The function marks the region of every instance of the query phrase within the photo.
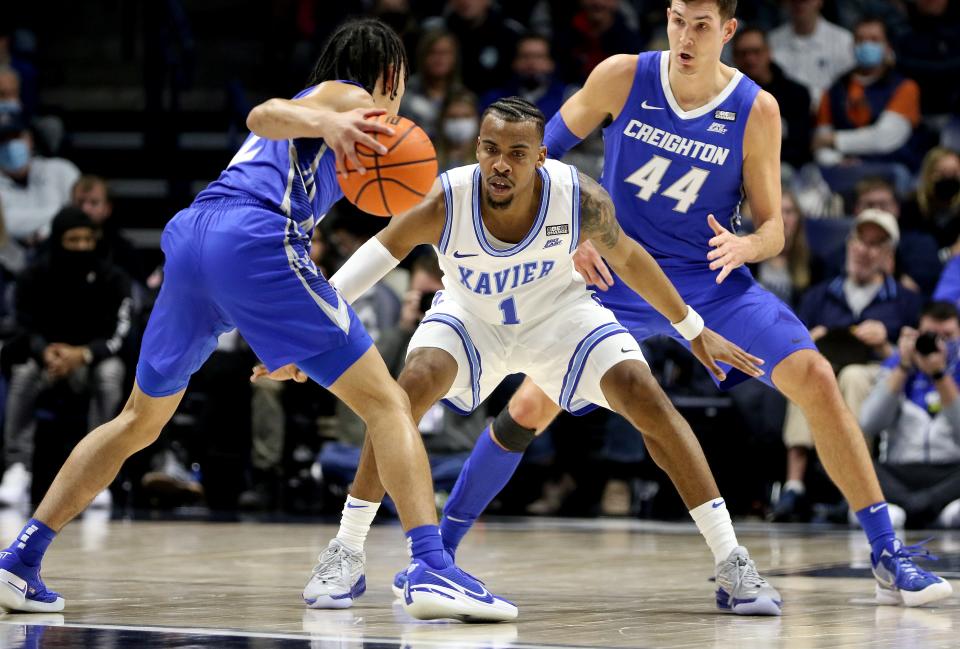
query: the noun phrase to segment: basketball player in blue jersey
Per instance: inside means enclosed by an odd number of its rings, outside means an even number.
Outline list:
[[[309,258],[310,234],[316,223],[342,195],[335,175],[348,159],[359,168],[355,147],[359,143],[387,153],[371,135],[391,131],[364,118],[397,110],[404,88],[407,64],[401,40],[383,22],[363,19],[340,26],[325,45],[308,88],[291,100],[272,99],[252,109],[247,121],[252,132],[223,174],[168,223],[163,234],[165,280],[144,335],[132,394],[119,416],[85,436],[66,461],[32,518],[0,557],[0,606],[11,611],[46,612],[63,610],[64,598],[46,588],[39,575],[42,556],[57,532],[113,481],[122,463],[132,454],[152,443],[175,412],[190,378],[215,348],[218,335],[236,327],[267,367],[262,373],[276,379],[309,377],[327,388],[363,418],[379,460],[378,470],[397,505],[415,562],[463,590],[479,594],[468,601],[444,600],[430,609],[434,616],[493,621],[516,616],[516,608],[491,594],[478,582],[458,569],[443,549],[438,530],[428,461],[405,394],[393,380],[353,311],[328,284]]]
[[[559,161],[547,159],[542,140],[546,118],[533,104],[515,97],[495,101],[482,115],[477,150],[478,163],[446,171],[424,201],[392,222],[357,251],[330,280],[349,302],[359,298],[417,245],[432,244],[437,250],[445,284],[411,339],[399,383],[410,397],[414,418],[419,419],[439,400],[463,415],[477,408],[507,375],[523,371],[561,408],[578,415],[600,406],[619,412],[641,431],[654,460],[668,474],[698,521],[710,519],[703,532],[717,562],[717,604],[742,615],[780,615],[781,595],[762,578],[736,536],[697,438],[655,381],[636,342],[609,311],[592,298],[581,276],[574,271],[572,256],[580,241],[592,241],[617,272],[687,341],[698,358],[719,378],[724,375],[714,360],[725,359],[753,377],[762,374],[755,359],[710,330],[685,303],[652,258],[636,241],[622,234],[610,197],[598,183]],[[304,600],[313,608],[346,607],[354,584],[364,580],[363,540],[384,491],[377,477],[376,450],[367,443],[344,510],[339,534],[328,546],[305,589]],[[421,606],[462,595],[441,582],[416,584],[408,571],[396,575],[395,592],[405,603]],[[532,438],[532,432],[500,418],[494,424],[500,442],[508,449],[523,448]]]
[[[736,32],[736,0],[673,0],[667,11],[670,51],[614,56],[599,64],[580,91],[570,98],[548,124],[545,139],[549,156],[557,158],[604,123],[605,156],[602,184],[613,199],[623,231],[641,243],[658,262],[686,302],[698,311],[711,328],[765,362],[766,374],[760,379],[797,404],[809,420],[821,461],[857,515],[869,539],[878,603],[918,606],[950,596],[950,583],[916,565],[913,558],[929,554],[896,538],[863,436],[840,394],[831,366],[817,351],[806,328],[786,306],[755,282],[745,266],[778,255],[784,242],[780,202],[780,116],[777,101],[740,72],[720,62],[720,51]],[[472,524],[513,473],[524,450],[505,444],[498,433],[502,421],[534,434],[543,431],[560,409],[528,379],[476,446],[446,504],[441,526],[443,540],[451,555]],[[678,336],[641,297],[622,281],[610,276],[595,252],[586,244],[579,250],[578,267],[595,285],[610,284],[600,299],[639,340],[658,334]],[[756,230],[749,236],[734,235],[742,189],[749,203]],[[720,388],[728,388],[748,377],[732,369]]]

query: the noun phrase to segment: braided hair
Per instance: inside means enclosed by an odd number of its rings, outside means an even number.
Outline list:
[[[544,134],[546,118],[542,111],[534,104],[520,97],[513,96],[499,99],[490,104],[483,112],[481,116],[481,122],[491,113],[508,122],[535,121],[541,140]]]
[[[374,93],[378,78],[386,76],[392,66],[393,82],[390,98],[395,99],[399,88],[400,74],[406,80],[409,69],[404,45],[398,35],[382,21],[371,18],[364,18],[349,21],[340,26],[326,41],[308,83],[312,86],[328,80],[345,80],[357,82],[370,94]]]

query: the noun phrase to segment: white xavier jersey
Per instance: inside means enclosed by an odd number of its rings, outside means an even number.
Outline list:
[[[525,323],[554,314],[565,304],[585,295],[585,282],[574,269],[572,255],[579,242],[580,191],[576,168],[549,158],[538,171],[542,180],[542,192],[538,211],[531,230],[519,243],[509,244],[496,240],[486,229],[481,218],[481,172],[478,164],[455,168],[440,175],[445,195],[446,219],[442,237],[437,247],[440,265],[444,272],[444,300],[451,299],[486,323],[510,325]]]

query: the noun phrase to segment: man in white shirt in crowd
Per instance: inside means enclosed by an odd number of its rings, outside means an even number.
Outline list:
[[[853,36],[849,31],[824,19],[821,14],[823,0],[787,0],[786,4],[790,18],[788,22],[770,32],[768,40],[776,63],[783,68],[787,76],[807,87],[811,98],[811,112],[818,106],[823,92],[839,77],[853,68],[855,64],[853,56]]]
[[[62,207],[70,202],[72,186],[81,174],[73,162],[60,158],[50,158],[34,155],[33,138],[27,127],[22,111],[17,106],[5,105],[0,108],[0,196],[8,232],[14,238],[25,241],[36,241],[45,237],[53,218]]]

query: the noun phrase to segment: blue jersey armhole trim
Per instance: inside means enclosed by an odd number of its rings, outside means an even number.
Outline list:
[[[525,237],[515,245],[503,250],[495,249],[487,240],[482,221],[480,206],[480,170],[479,164],[473,173],[472,206],[474,230],[479,244],[485,253],[495,257],[508,257],[519,253],[526,249],[538,235],[544,224],[549,206],[551,190],[551,182],[549,173],[542,167],[536,168],[542,180],[542,185],[538,215],[533,225]]]
[[[580,214],[580,187],[577,169],[571,165],[570,168],[572,178],[573,194],[572,206],[571,229],[572,234],[570,248],[570,253],[573,254],[579,244]]]
[[[446,254],[452,229],[453,211],[453,196],[446,171],[440,177],[442,187],[444,192],[445,208],[445,222],[439,245],[440,254]]]

